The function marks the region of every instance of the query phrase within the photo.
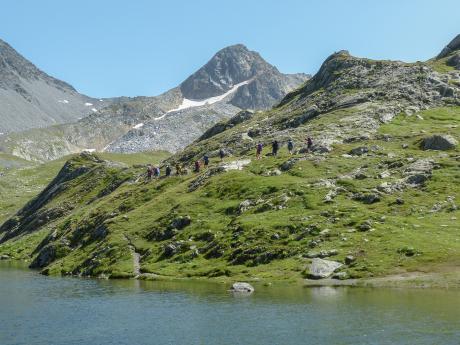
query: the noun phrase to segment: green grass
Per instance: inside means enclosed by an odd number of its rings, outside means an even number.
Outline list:
[[[428,65],[433,68],[436,72],[441,73],[447,73],[451,71],[453,71],[456,69],[452,66],[448,66],[447,62],[451,56],[452,55],[439,59],[432,59],[428,61],[427,62]]]
[[[13,215],[28,201],[34,197],[47,186],[56,175],[67,160],[75,156],[67,156],[60,159],[40,164],[32,162],[10,155],[0,154],[0,173],[3,173],[0,177],[0,195],[3,195],[0,199],[0,224]],[[153,163],[157,163],[168,157],[169,154],[165,152],[144,152],[146,153],[127,154],[105,153],[100,154],[101,158],[130,165]]]

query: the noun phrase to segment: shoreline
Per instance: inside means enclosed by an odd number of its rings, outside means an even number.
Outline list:
[[[405,272],[378,277],[340,280],[336,279],[328,278],[316,280],[299,278],[273,279],[233,277],[228,277],[224,276],[211,278],[195,277],[185,277],[163,276],[150,273],[144,273],[131,277],[80,276],[74,275],[49,275],[53,277],[68,277],[90,279],[113,280],[128,280],[174,282],[204,282],[226,284],[230,284],[238,281],[242,281],[267,286],[292,285],[296,285],[308,288],[317,287],[351,287],[380,288],[429,289],[433,288],[450,289],[460,289],[460,267],[450,267],[450,272],[437,271],[423,272],[417,271],[409,272]],[[0,262],[19,264],[22,269],[34,272],[45,276],[49,276],[28,267],[28,262],[23,260],[9,259]]]

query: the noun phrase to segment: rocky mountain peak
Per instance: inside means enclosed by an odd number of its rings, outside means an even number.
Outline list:
[[[458,34],[441,52],[437,57],[437,59],[440,59],[445,57],[449,55],[453,52],[457,50],[460,50],[460,34]]]
[[[269,72],[275,71],[279,73],[276,68],[266,62],[257,52],[251,51],[245,46],[241,44],[237,44],[225,48],[219,51],[201,68],[184,81],[180,86],[181,91],[185,98],[192,99],[205,99],[223,94],[238,84],[249,80],[259,74]]]

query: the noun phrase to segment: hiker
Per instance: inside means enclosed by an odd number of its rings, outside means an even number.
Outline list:
[[[176,170],[176,175],[181,175],[182,173],[182,169],[180,164],[178,163],[177,162],[175,166]]]
[[[153,167],[149,164],[147,167],[147,179],[150,180],[151,180],[154,172]]]
[[[209,164],[209,157],[206,155],[204,155],[203,160],[205,169],[206,168],[207,168]]]
[[[307,151],[310,152],[313,145],[313,141],[312,141],[311,137],[307,137],[306,141],[307,143]]]
[[[225,152],[222,148],[219,150],[219,155],[222,162],[225,156]]]
[[[171,175],[171,169],[169,165],[167,165],[165,169],[165,176],[168,177]]]
[[[260,160],[263,147],[262,143],[259,142],[256,147],[256,159],[259,160]]]
[[[275,156],[276,158],[279,148],[279,144],[277,140],[274,140],[272,143],[272,152],[273,156]]]
[[[196,162],[195,160],[194,168],[194,172],[197,172],[197,174],[200,170],[200,162],[198,159]]]
[[[293,154],[294,145],[292,139],[289,139],[287,145],[288,150],[291,155]]]
[[[154,170],[154,176],[157,178],[161,177],[160,176],[160,169],[159,167],[155,167]]]

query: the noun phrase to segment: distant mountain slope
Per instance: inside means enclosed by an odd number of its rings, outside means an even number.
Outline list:
[[[35,130],[9,136],[0,140],[0,149],[5,152],[14,154],[24,158],[38,160],[49,160],[87,149],[101,151],[130,153],[151,150],[167,150],[174,152],[183,148],[197,138],[207,129],[221,120],[230,118],[242,109],[250,108],[257,110],[268,109],[280,101],[286,94],[306,81],[309,76],[304,74],[283,74],[267,62],[257,53],[249,50],[244,46],[239,44],[222,49],[204,66],[184,81],[181,85],[155,97],[141,97],[120,99],[109,106],[74,123],[40,130]]]
[[[0,119],[0,133],[16,131],[75,121],[105,106],[108,102],[90,98],[77,92],[71,85],[47,75],[22,56],[4,41],[0,40]]]

